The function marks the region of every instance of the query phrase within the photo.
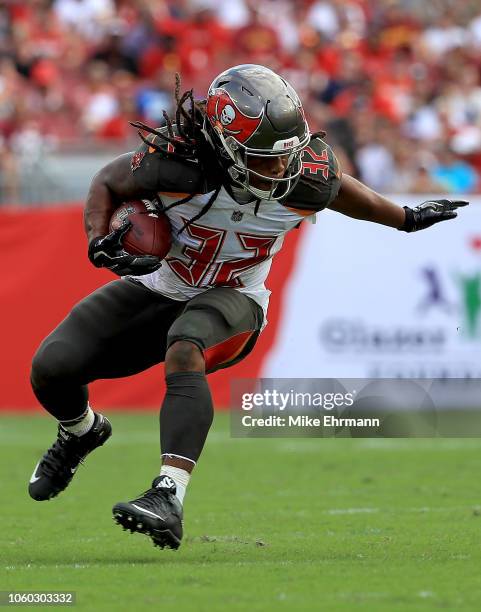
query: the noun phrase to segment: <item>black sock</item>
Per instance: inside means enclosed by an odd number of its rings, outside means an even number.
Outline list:
[[[213,405],[210,390],[205,375],[199,372],[177,372],[166,376],[167,390],[160,413],[160,427],[161,449],[162,455],[171,454],[186,458],[196,462],[200,455],[213,419]]]

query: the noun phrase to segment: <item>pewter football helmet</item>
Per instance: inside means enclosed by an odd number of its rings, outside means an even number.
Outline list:
[[[208,92],[204,133],[219,154],[220,160],[232,183],[247,190],[257,198],[278,200],[286,196],[294,187],[302,171],[301,156],[310,139],[310,133],[300,100],[294,89],[280,76],[268,68],[259,65],[245,64],[228,69],[214,79]],[[288,164],[283,178],[272,178],[247,169],[250,156],[275,156],[288,155]],[[270,190],[260,190],[250,184],[251,174],[271,184]]]

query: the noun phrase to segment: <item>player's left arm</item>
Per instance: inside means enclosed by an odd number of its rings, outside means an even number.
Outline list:
[[[353,218],[374,222],[409,232],[417,231],[431,226],[436,223],[457,217],[456,208],[468,205],[468,201],[443,199],[427,201],[413,208],[406,206],[402,207],[374,191],[349,175],[343,174],[338,194],[334,200],[329,204],[328,208],[342,213]]]

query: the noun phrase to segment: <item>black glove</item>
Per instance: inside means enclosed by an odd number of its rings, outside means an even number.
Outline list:
[[[426,201],[414,208],[404,207],[406,215],[404,223],[399,229],[402,231],[412,232],[424,229],[429,227],[436,223],[457,217],[456,209],[460,207],[467,206],[470,202],[462,200],[456,200],[452,201],[447,199]]]
[[[128,218],[122,225],[122,226],[103,237],[94,238],[89,244],[88,253],[88,257],[95,267],[104,267],[109,269],[119,276],[131,275],[136,276],[145,275],[153,272],[161,267],[161,261],[158,257],[147,255],[132,255],[126,252],[122,245],[122,239],[132,225]]]

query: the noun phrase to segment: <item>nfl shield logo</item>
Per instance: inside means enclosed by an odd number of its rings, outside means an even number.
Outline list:
[[[232,213],[231,220],[234,222],[239,222],[242,220],[243,216],[244,213],[240,211],[235,211]]]

